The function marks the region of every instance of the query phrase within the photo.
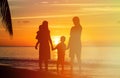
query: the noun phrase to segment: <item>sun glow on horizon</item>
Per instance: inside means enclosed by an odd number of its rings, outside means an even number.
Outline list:
[[[52,38],[54,46],[55,45],[57,45],[60,41],[60,36],[53,36]]]

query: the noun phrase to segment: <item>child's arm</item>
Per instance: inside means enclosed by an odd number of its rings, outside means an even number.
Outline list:
[[[53,50],[57,49],[57,45],[56,47],[51,50]]]
[[[37,49],[39,43],[38,40],[35,46],[35,49]]]
[[[59,43],[55,48],[51,49],[54,50],[58,49]]]

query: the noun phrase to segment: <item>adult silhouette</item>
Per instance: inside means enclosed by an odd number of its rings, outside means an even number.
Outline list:
[[[50,47],[49,43],[50,43],[52,48],[53,48],[52,41],[50,36],[50,32],[48,28],[48,22],[47,21],[43,21],[42,25],[40,25],[39,30],[37,33],[36,39],[37,37],[38,41],[36,44],[35,48],[37,49],[38,44],[39,46],[39,65],[40,69],[42,69],[42,65],[44,62],[45,66],[45,69],[47,72],[48,68],[48,61],[50,58]]]
[[[73,22],[74,26],[71,28],[70,32],[70,36],[68,46],[69,49],[70,47],[70,54],[69,54],[71,61],[71,70],[73,70],[73,67],[75,56],[77,57],[77,61],[79,66],[80,72],[81,70],[81,39],[82,25],[81,27],[79,17],[75,16],[74,18],[73,16]]]

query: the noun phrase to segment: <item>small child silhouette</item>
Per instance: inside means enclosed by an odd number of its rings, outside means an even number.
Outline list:
[[[40,41],[40,38],[41,34],[40,33],[42,29],[42,24],[41,26],[40,24],[39,29],[37,32],[36,39],[39,41],[36,42],[35,49],[37,49],[37,47]]]
[[[59,66],[61,63],[62,69],[63,72],[64,70],[64,62],[65,56],[66,44],[64,43],[65,41],[65,37],[63,36],[61,36],[60,40],[61,42],[54,48],[52,49],[55,50],[56,48],[58,53],[56,54],[58,55],[57,62],[57,72],[59,72]]]

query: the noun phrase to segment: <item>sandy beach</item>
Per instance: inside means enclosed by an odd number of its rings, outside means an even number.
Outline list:
[[[53,73],[49,71],[48,72],[44,71],[36,70],[37,71],[31,70],[18,68],[14,68],[8,65],[4,64],[0,64],[0,77],[3,78],[69,78],[67,77],[66,77]]]
[[[3,78],[61,78],[61,76],[53,73],[51,72],[40,71],[38,70],[36,71],[24,69],[16,68],[14,68],[8,65],[5,65],[1,64],[0,67],[0,77]],[[63,78],[63,77],[62,76],[62,78]],[[64,78],[65,78],[65,77],[64,76]]]
[[[18,68],[14,68],[6,64],[1,64],[0,67],[0,77],[5,78],[61,78],[61,76],[53,73],[51,72],[42,71],[38,70],[37,71],[25,69]],[[64,78],[66,78],[65,76]],[[63,78],[63,77],[62,76],[62,78]]]
[[[65,73],[64,74],[60,74],[56,73],[51,70],[47,71],[35,70],[31,70],[20,68],[16,68],[9,66],[11,65],[4,64],[0,64],[0,77],[3,78],[89,78],[91,77],[83,76],[74,75],[69,71],[65,71]]]

